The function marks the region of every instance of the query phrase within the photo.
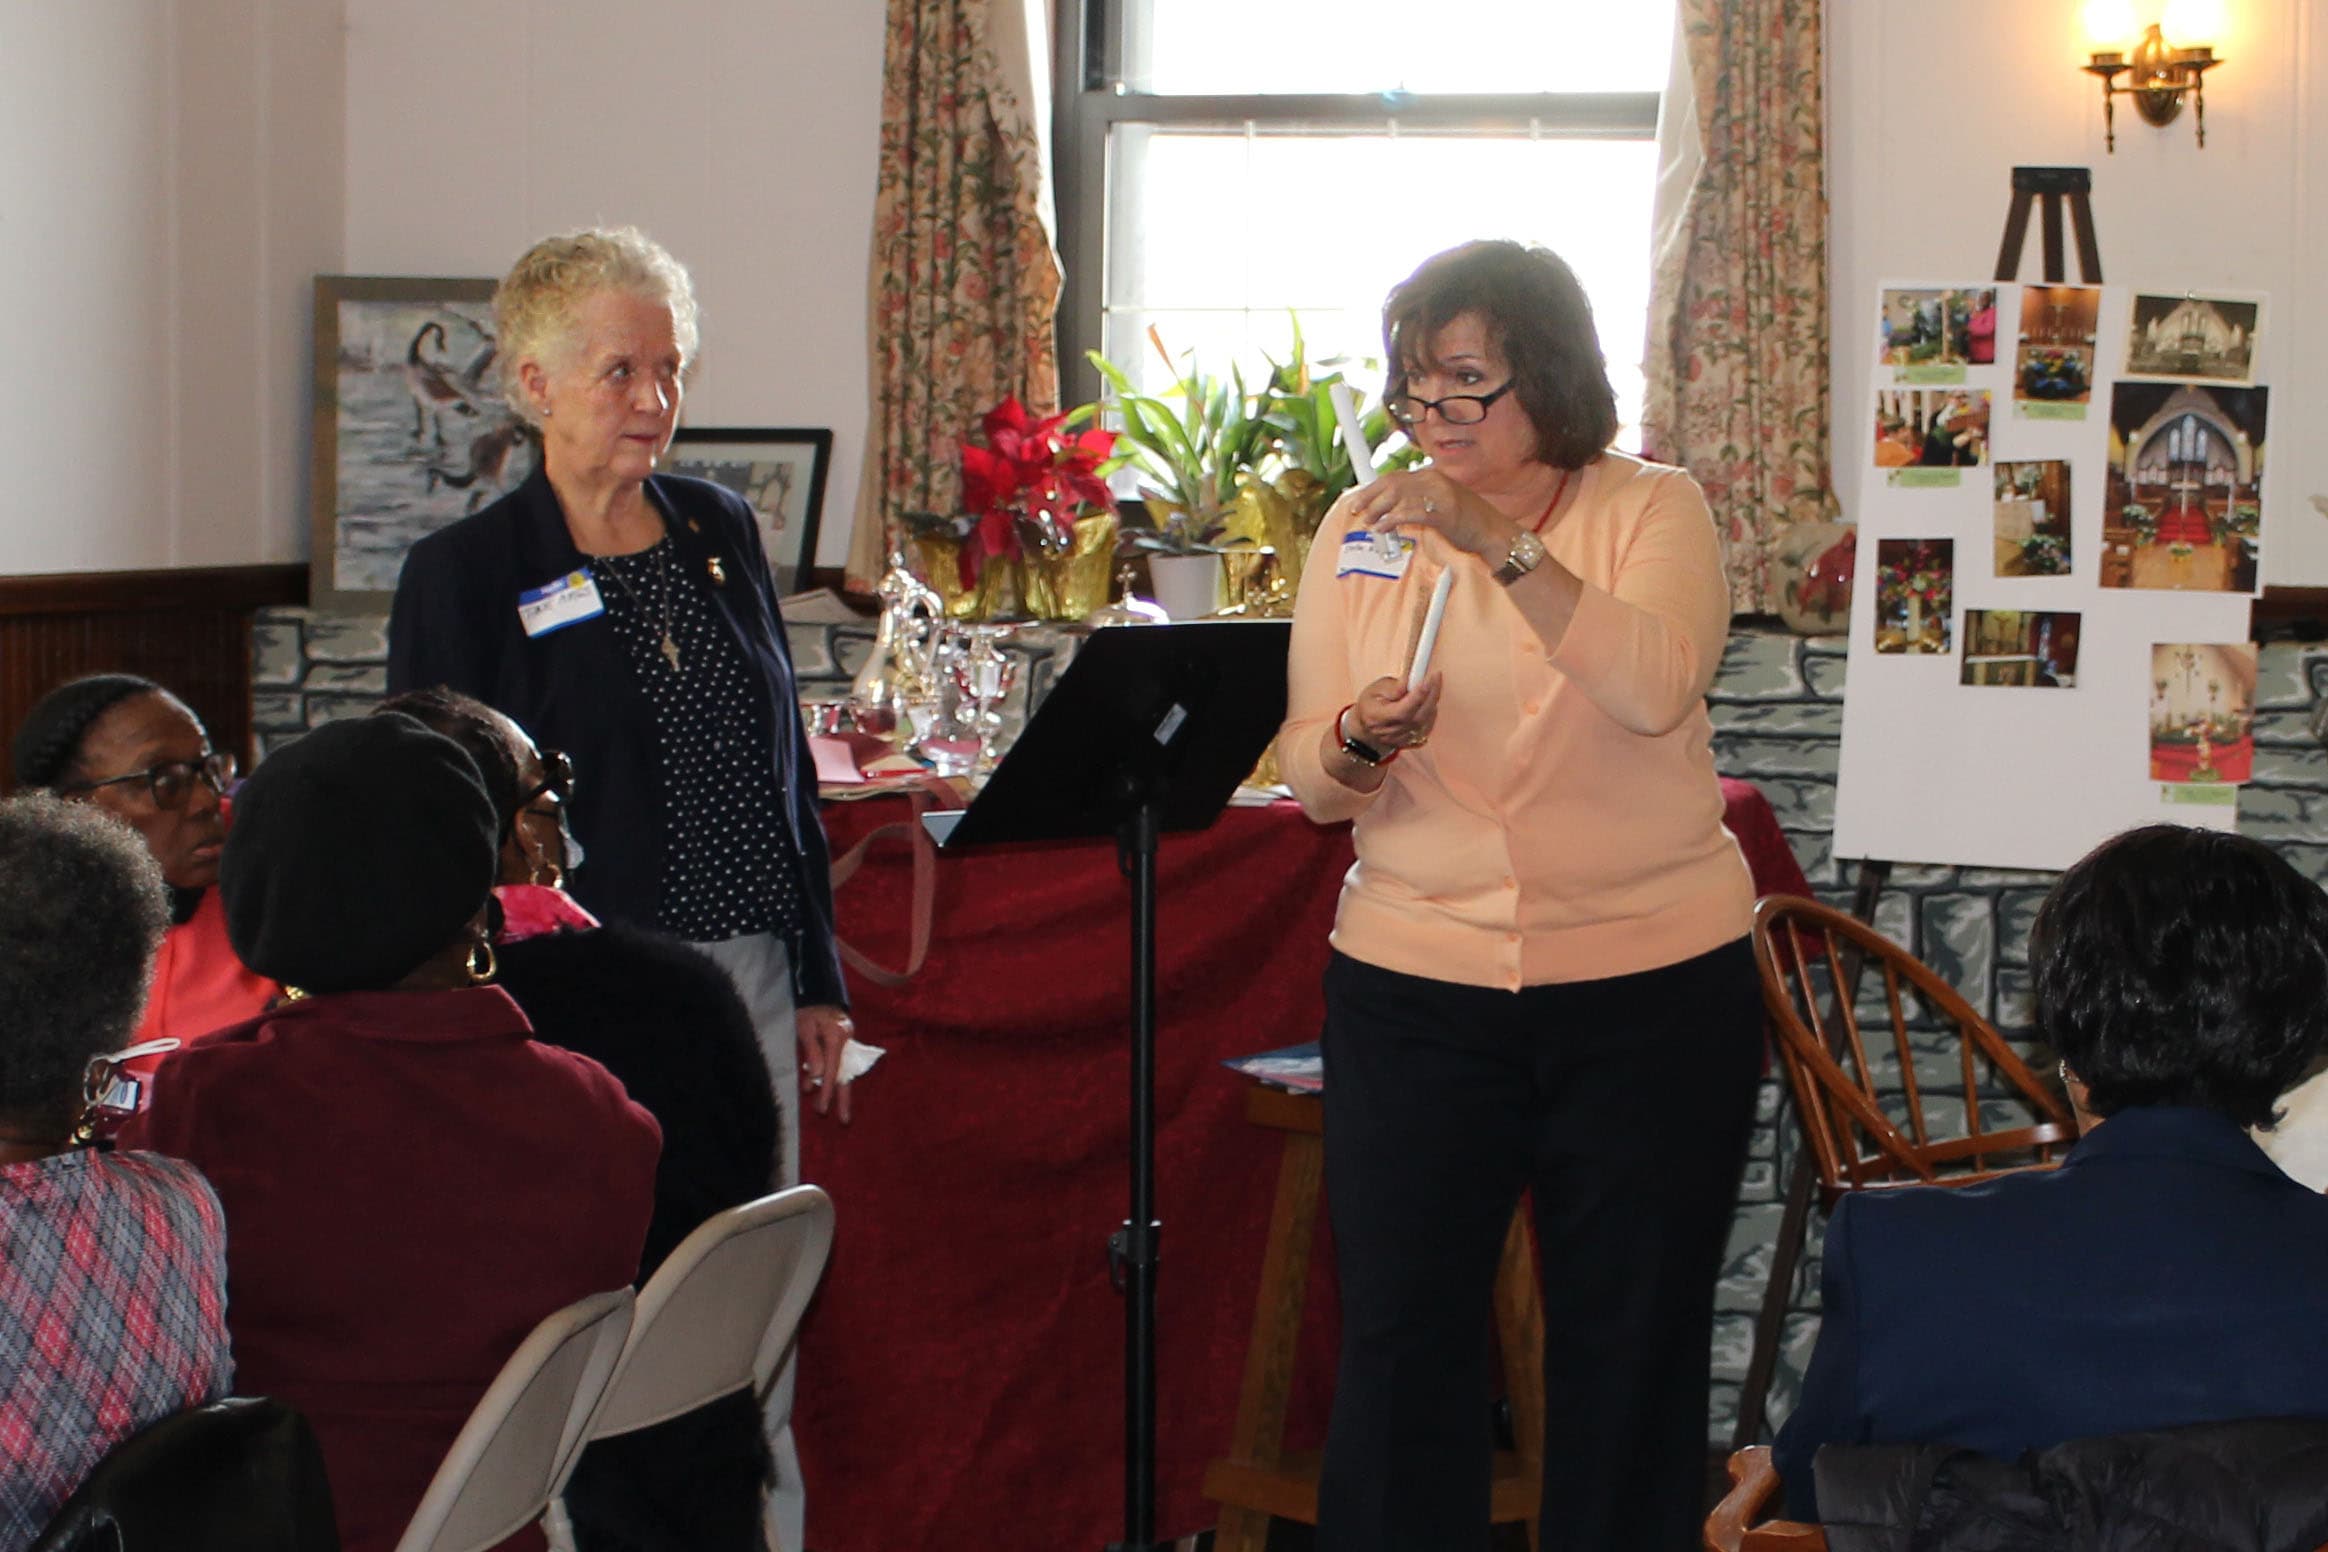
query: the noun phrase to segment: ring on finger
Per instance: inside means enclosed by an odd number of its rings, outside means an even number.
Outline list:
[[[1425,515],[1434,515],[1436,511],[1435,499],[1427,496],[1423,500],[1422,509]]]

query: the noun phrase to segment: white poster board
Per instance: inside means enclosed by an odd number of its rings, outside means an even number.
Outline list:
[[[2253,669],[2237,684],[2238,653],[2154,653],[2161,644],[2246,644],[2264,545],[2302,496],[2264,478],[2272,433],[2266,384],[2275,344],[2264,299],[2234,290],[2164,295],[2135,284],[2090,288],[1961,281],[1883,285],[1867,346],[1878,361],[1871,404],[1837,406],[1837,436],[1862,469],[1834,850],[1840,858],[2060,870],[2116,831],[2158,821],[2235,828],[2235,789],[2253,755],[2229,736],[2240,695],[2252,713]],[[1945,591],[1936,584],[1941,540],[1952,563]]]

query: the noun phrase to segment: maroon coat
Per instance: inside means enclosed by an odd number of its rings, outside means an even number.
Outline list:
[[[240,1394],[276,1396],[305,1412],[321,1441],[346,1552],[388,1552],[462,1424],[503,1363],[538,1320],[585,1295],[631,1284],[648,1224],[660,1141],[657,1125],[596,1062],[531,1040],[528,1022],[505,993],[491,987],[438,992],[361,992],[312,997],[205,1037],[166,1060],[148,1108],[125,1127],[121,1143],[186,1158],[205,1172],[226,1208],[229,1324]],[[531,1528],[511,1545],[540,1544]]]

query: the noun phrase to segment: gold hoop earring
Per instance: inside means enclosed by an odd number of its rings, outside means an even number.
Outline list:
[[[497,971],[497,961],[491,941],[481,939],[472,943],[467,960],[467,972],[471,986],[482,986],[492,981]]]

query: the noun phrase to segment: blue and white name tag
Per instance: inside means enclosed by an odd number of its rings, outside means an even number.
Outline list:
[[[528,637],[538,637],[603,614],[604,606],[594,581],[587,572],[579,570],[519,594],[518,613]]]
[[[1413,539],[1388,533],[1353,530],[1346,534],[1341,546],[1335,576],[1360,575],[1397,580],[1405,574],[1417,547]]]

